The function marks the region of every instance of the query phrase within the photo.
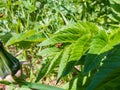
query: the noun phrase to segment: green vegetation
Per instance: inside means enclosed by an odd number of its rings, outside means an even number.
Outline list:
[[[7,58],[8,61],[6,65],[10,65],[8,69],[9,71],[14,69],[10,66],[13,58],[13,63],[17,57],[22,64],[22,74],[20,77],[16,77],[10,72],[8,73],[13,76],[14,82],[9,82],[4,80],[0,81],[1,84],[5,84],[15,89],[18,84],[21,90],[23,89],[30,90],[34,89],[41,90],[100,90],[104,90],[108,89],[115,90],[119,90],[120,86],[119,84],[120,80],[120,56],[119,58],[120,52],[120,27],[119,29],[120,21],[120,0],[17,0],[19,1],[13,0],[0,0],[0,41],[2,41],[4,46],[9,52],[16,57],[15,59],[5,51],[1,49],[0,53],[0,57]],[[1,68],[4,67],[2,64],[3,61],[5,65],[4,59],[2,58],[0,64],[1,65],[0,69],[3,73],[0,73],[0,77],[6,76],[5,68]]]

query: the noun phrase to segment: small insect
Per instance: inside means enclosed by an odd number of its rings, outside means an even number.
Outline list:
[[[59,43],[54,46],[58,48],[59,48],[64,44],[61,43]]]
[[[1,19],[3,17],[5,13],[1,13],[0,16]]]

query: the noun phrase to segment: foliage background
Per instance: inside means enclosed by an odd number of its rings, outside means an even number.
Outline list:
[[[119,8],[120,4],[119,0],[16,0],[2,0],[0,3],[0,15],[5,14],[0,17],[0,38],[7,50],[17,57],[20,61],[24,61],[28,63],[27,65],[23,65],[23,77],[26,82],[48,84],[54,86],[62,87],[63,89],[74,90],[84,89],[92,90],[97,88],[104,89],[102,90],[112,88],[118,90],[119,86],[119,70],[120,66],[119,53],[119,44],[120,42],[119,37],[120,29],[119,31],[120,12]]]

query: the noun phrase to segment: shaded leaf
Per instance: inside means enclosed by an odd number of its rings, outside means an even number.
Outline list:
[[[120,43],[120,29],[117,29],[113,31],[109,34],[108,34],[104,31],[100,31],[96,37],[94,39],[91,44],[90,49],[86,58],[84,70],[84,74],[88,73],[91,69],[92,70],[97,67],[100,62],[101,62],[102,58],[104,58],[106,55],[108,50],[111,50],[113,47],[114,46]]]
[[[120,9],[119,11],[120,6],[120,2],[117,0],[110,0],[110,5],[113,13],[110,15],[109,16],[110,18],[116,22],[119,22],[120,20]]]
[[[96,72],[95,76],[94,76],[92,81],[88,87],[87,89],[89,90],[93,90],[103,79],[104,81],[104,77],[105,79],[108,75],[112,74],[110,73],[112,72],[118,68],[120,68],[120,56],[119,58],[120,54],[120,45],[119,45],[115,47],[111,50],[110,50],[108,54],[103,62],[103,65],[99,68],[98,72]]]
[[[116,69],[115,69],[102,80],[95,88],[95,89],[99,88],[101,90],[101,88],[107,88],[108,87],[112,89],[119,90],[120,86],[119,81],[120,83],[120,67]]]

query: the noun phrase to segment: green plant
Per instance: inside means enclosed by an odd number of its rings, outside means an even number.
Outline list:
[[[120,8],[119,4],[120,6],[120,2],[116,0],[110,0],[110,3],[112,14],[109,15],[110,18],[114,21],[119,24],[120,18],[120,13],[119,6]],[[116,24],[116,26],[117,26],[117,25]]]
[[[75,89],[78,90],[81,88],[91,90],[98,88],[102,89],[108,87],[114,88],[118,88],[119,87],[119,83],[114,85],[110,84],[113,82],[111,78],[111,82],[108,78],[113,77],[114,78],[118,78],[114,76],[117,76],[118,76],[119,79],[119,71],[115,69],[120,68],[119,52],[120,34],[120,29],[113,30],[110,32],[108,32],[104,30],[99,30],[94,24],[86,22],[87,23],[81,22],[79,23],[78,23],[67,26],[64,28],[55,33],[56,34],[52,37],[51,37],[39,44],[39,46],[49,46],[38,53],[40,54],[38,55],[47,55],[48,57],[46,60],[46,62],[40,70],[40,72],[36,81],[38,81],[49,73],[57,67],[59,66],[58,70],[57,81],[58,83],[61,78],[66,76],[68,73],[72,72],[76,65],[77,67],[79,64],[80,68],[78,69],[79,73],[78,74],[74,80],[77,85],[77,82],[79,86],[76,85]],[[57,45],[58,43],[62,43],[62,46],[60,47],[55,47],[56,43]],[[71,90],[71,84],[68,89]],[[117,83],[119,80],[115,79]],[[105,86],[104,83],[104,82],[106,82]],[[75,81],[75,79],[79,80]],[[82,80],[81,82],[79,81]],[[74,84],[72,81],[73,84],[74,86]],[[103,86],[100,85],[102,84]]]
[[[22,66],[23,75],[22,75],[25,80],[24,82],[20,83],[23,80],[16,79],[17,83],[14,84],[13,87],[18,83],[21,85],[21,89],[25,87],[29,90],[30,89],[29,85],[33,84],[34,89],[42,89],[46,86],[40,84],[40,88],[37,83],[42,83],[55,85],[55,81],[57,81],[57,86],[62,87],[69,90],[75,90],[80,89],[85,90],[86,88],[89,90],[94,88],[95,89],[99,87],[100,89],[110,89],[108,88],[118,89],[119,75],[118,76],[119,70],[119,62],[118,58],[119,54],[119,28],[118,30],[119,24],[119,0],[16,0],[0,0],[0,39],[4,44],[5,48],[18,58],[21,61],[23,61],[28,64]],[[48,90],[52,87],[48,85]],[[116,59],[115,63],[112,59]],[[107,73],[105,76],[104,72]],[[51,80],[52,77],[53,83]]]

